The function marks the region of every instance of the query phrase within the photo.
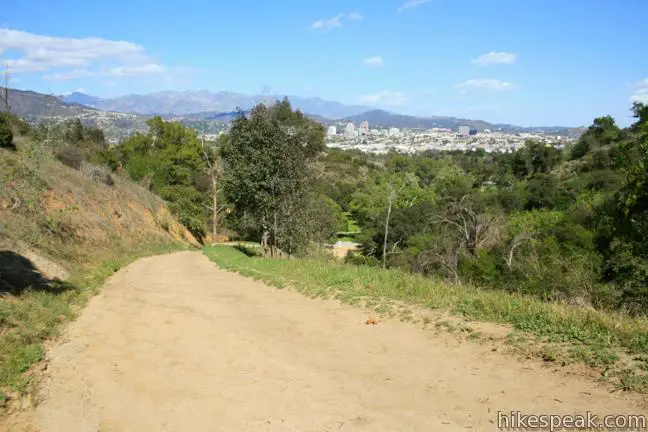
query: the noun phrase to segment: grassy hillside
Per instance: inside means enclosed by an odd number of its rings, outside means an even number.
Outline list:
[[[110,274],[137,257],[184,248],[191,243],[197,244],[194,238],[174,220],[163,201],[143,188],[100,167],[83,162],[74,169],[60,163],[44,143],[18,136],[15,140],[15,149],[0,148],[0,405],[19,394],[28,392],[33,382],[28,372],[31,365],[43,358],[43,342],[57,334],[61,324],[73,318],[78,310]]]
[[[648,391],[648,320],[644,318],[632,318],[618,314],[600,312],[593,309],[546,302],[531,297],[498,291],[486,290],[471,286],[459,286],[437,279],[412,274],[395,269],[385,270],[367,266],[358,266],[314,259],[296,260],[267,259],[249,256],[233,247],[216,246],[205,249],[205,254],[223,268],[264,281],[276,287],[291,287],[309,296],[336,298],[344,302],[366,306],[383,315],[391,315],[407,321],[418,321],[440,328],[465,331],[471,339],[497,338],[496,334],[480,333],[479,326],[471,321],[482,321],[504,324],[510,329],[501,339],[523,355],[532,355],[557,364],[584,364],[591,367],[591,371],[611,378],[621,390]],[[460,324],[447,315],[463,318]]]

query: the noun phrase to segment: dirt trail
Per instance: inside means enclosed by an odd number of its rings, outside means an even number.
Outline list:
[[[590,382],[560,376],[533,362],[523,363],[478,344],[452,342],[452,337],[439,336],[396,320],[373,326],[364,325],[365,312],[333,301],[312,300],[290,290],[279,290],[219,269],[199,252],[184,252],[143,259],[113,275],[100,295],[93,298],[81,317],[70,326],[64,342],[51,350],[44,400],[35,412],[35,424],[43,432],[190,431],[373,431],[496,431],[497,410],[518,410],[529,413],[569,413],[591,411],[601,414],[642,413],[635,400],[612,394]]]

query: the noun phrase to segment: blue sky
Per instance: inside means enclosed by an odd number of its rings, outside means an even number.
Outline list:
[[[589,125],[595,116],[612,114],[622,126],[629,124],[631,99],[648,100],[648,0],[308,0],[186,1],[113,0],[109,1],[37,0],[4,0],[0,22],[0,48],[3,63],[9,65],[14,87],[58,94],[80,89],[86,93],[106,97],[166,90],[223,90],[253,94],[269,89],[270,93],[320,97],[352,104],[364,104],[413,115],[447,115],[524,125]]]

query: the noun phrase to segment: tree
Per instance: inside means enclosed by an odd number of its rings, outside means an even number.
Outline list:
[[[218,195],[221,190],[219,185],[219,181],[223,173],[220,157],[213,149],[207,148],[203,137],[201,141],[204,159],[207,165],[209,175],[211,182],[211,188],[212,202],[211,206],[212,218],[212,241],[216,241],[218,234],[219,219],[221,211],[225,209],[227,206],[218,207]]]
[[[4,148],[13,149],[15,148],[13,142],[13,134],[11,126],[6,116],[0,116],[0,148]]]
[[[385,222],[384,227],[383,251],[382,264],[383,269],[386,268],[387,250],[387,244],[389,229],[389,225],[392,208],[394,200],[398,197],[400,190],[397,190],[395,185],[393,179],[390,179],[388,183],[387,192],[387,209]]]
[[[594,150],[618,142],[621,135],[621,131],[616,124],[614,119],[610,116],[595,118],[592,124],[579,139],[577,143],[572,147],[570,157],[572,160],[579,159]]]
[[[170,203],[169,207],[176,215],[180,223],[189,229],[200,241],[204,237],[207,218],[207,206],[209,202],[209,188],[203,188],[201,178],[209,171],[205,160],[203,148],[196,131],[174,122],[167,122],[158,116],[148,120],[149,134],[135,134],[108,151],[103,151],[96,155],[99,162],[109,163],[114,169],[121,165],[133,180],[138,181]],[[93,135],[93,140],[101,137]],[[76,135],[75,127],[71,129]]]
[[[632,132],[631,139],[623,144],[625,181],[621,188],[607,203],[608,219],[613,223],[609,233],[604,233],[604,252],[606,256],[605,278],[616,283],[622,288],[621,305],[629,311],[636,314],[645,314],[648,307],[648,110],[645,104],[635,103],[632,108],[637,121],[629,128]]]
[[[460,199],[453,202],[447,209],[445,214],[435,218],[434,222],[448,225],[455,231],[458,241],[458,248],[466,251],[473,257],[477,256],[478,252],[484,248],[489,246],[496,242],[502,220],[501,216],[492,212],[475,210],[475,205],[470,196],[466,195]]]
[[[280,247],[284,247],[289,254],[304,246],[304,240],[297,241],[290,226],[300,223],[299,214],[306,202],[313,178],[312,164],[325,147],[324,142],[325,134],[324,127],[308,118],[298,111],[293,111],[288,100],[284,100],[271,106],[259,104],[252,109],[247,116],[241,112],[232,124],[229,135],[222,148],[222,157],[227,170],[223,180],[225,196],[239,216],[245,215],[253,220],[261,230],[261,244],[272,256],[276,256]]]

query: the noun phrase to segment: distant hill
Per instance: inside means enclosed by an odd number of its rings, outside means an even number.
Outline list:
[[[459,125],[464,125],[475,128],[479,130],[489,129],[492,125],[483,121],[462,119],[451,117],[418,117],[391,113],[383,110],[372,110],[363,113],[345,118],[344,121],[359,122],[367,121],[371,125],[386,127],[391,127],[417,129],[418,128],[422,129],[441,128],[456,129]]]
[[[186,114],[188,115],[176,116],[184,120],[210,120],[222,123],[228,123],[234,120],[239,115],[239,111],[220,112],[210,111],[205,112]],[[325,124],[331,124],[335,121],[320,116],[307,113],[303,114],[315,121]],[[245,115],[249,114],[250,110],[240,110]]]
[[[66,102],[53,95],[48,95],[30,91],[26,91],[14,89],[9,89],[9,97],[12,113],[19,115],[29,121],[35,121],[44,116],[62,116],[66,117],[82,115],[91,112],[97,112],[97,109],[76,103]]]
[[[55,122],[62,121],[69,118],[79,118],[83,124],[101,128],[109,140],[114,142],[127,136],[134,132],[144,132],[148,130],[146,120],[150,117],[116,112],[108,112],[77,103],[66,102],[60,97],[29,91],[10,89],[9,94],[11,112],[23,118],[32,124],[36,124],[45,119],[50,119]]]
[[[80,117],[84,123],[104,128],[114,140],[135,132],[147,131],[146,120],[156,114],[168,119],[180,121],[206,133],[218,130],[235,118],[241,107],[245,113],[257,102],[271,103],[279,99],[274,96],[254,97],[228,92],[211,93],[207,91],[193,92],[161,92],[143,96],[133,95],[112,99],[103,99],[77,92],[58,97],[35,92],[11,89],[10,96],[12,111],[31,122],[37,122],[45,116],[61,119],[71,117]],[[297,98],[290,103],[315,121],[328,125],[344,122],[360,123],[366,121],[373,127],[419,129],[446,128],[454,130],[463,125],[482,131],[486,129],[516,133],[531,132],[577,136],[582,132],[583,128],[553,127],[522,127],[504,124],[494,124],[480,120],[438,116],[425,117],[404,115],[376,109],[371,110],[358,106],[349,106],[336,102],[328,102],[318,98]],[[198,107],[211,106],[215,99],[224,109],[195,110]],[[324,112],[339,112],[354,112],[342,117],[320,114]],[[170,109],[154,111],[164,106]],[[148,114],[136,113],[145,110]]]
[[[99,103],[100,99],[99,98],[82,93],[78,92],[72,92],[62,96],[63,101],[70,103],[74,103],[89,106],[95,105]]]
[[[269,103],[283,99],[284,95],[259,95],[253,96],[224,91],[213,93],[206,90],[199,91],[169,91],[153,93],[144,95],[129,95],[113,98],[104,99],[79,93],[72,93],[63,97],[63,101],[70,102],[83,103],[98,109],[147,115],[193,115],[197,113],[213,112],[220,113],[234,112],[239,109],[248,110],[258,103],[263,102]],[[318,97],[307,98],[292,96],[287,96],[292,105],[302,111],[317,116],[336,119],[361,113],[370,109],[363,106],[347,105],[333,101],[326,101]]]

